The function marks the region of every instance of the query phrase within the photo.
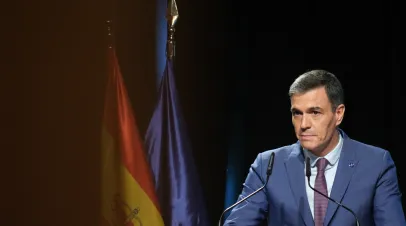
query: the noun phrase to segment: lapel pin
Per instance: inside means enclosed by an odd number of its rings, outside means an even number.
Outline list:
[[[351,166],[351,168],[355,166],[355,164],[354,163],[350,163],[349,166],[350,168]]]

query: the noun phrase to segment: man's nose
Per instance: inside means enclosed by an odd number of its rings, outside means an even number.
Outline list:
[[[309,129],[311,126],[311,120],[310,120],[308,115],[304,114],[303,114],[301,122],[301,129],[304,130]]]

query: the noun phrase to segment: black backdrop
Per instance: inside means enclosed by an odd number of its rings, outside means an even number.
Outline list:
[[[227,158],[230,147],[235,146],[231,128],[238,128],[242,131],[244,162],[240,165],[244,177],[258,152],[295,142],[290,120],[287,90],[294,77],[309,69],[324,68],[336,74],[342,80],[346,93],[347,112],[342,126],[351,138],[389,149],[397,165],[401,189],[406,190],[404,168],[401,162],[403,142],[403,128],[406,124],[401,108],[403,103],[403,90],[401,68],[400,33],[402,26],[398,4],[388,1],[379,1],[358,6],[342,2],[331,3],[298,1],[256,2],[223,0],[191,1],[177,0],[180,16],[177,25],[177,44],[176,71],[178,88],[212,222],[216,222],[224,206]],[[4,200],[1,210],[4,222],[10,225],[23,225],[27,223],[41,225],[97,225],[99,204],[99,137],[106,70],[105,57],[105,20],[111,9],[108,1],[82,0],[64,4],[51,1],[27,2],[6,10],[4,51],[6,66],[1,79],[4,157],[1,166],[2,180],[6,182],[1,188]],[[117,4],[116,26],[119,56],[122,69],[136,113],[141,133],[145,131],[156,98],[155,59],[155,2],[119,0]],[[231,120],[234,114],[239,114],[242,120]]]
[[[315,68],[324,68],[336,74],[342,82],[346,93],[347,112],[342,127],[349,136],[360,141],[389,149],[398,167],[401,187],[405,187],[403,174],[404,168],[400,161],[402,152],[401,129],[404,122],[397,108],[402,101],[400,84],[399,39],[398,35],[400,27],[399,15],[393,2],[377,2],[358,6],[342,2],[335,3],[283,1],[265,3],[241,1],[177,1],[181,16],[177,25],[177,67],[178,85],[194,146],[194,150],[202,177],[212,221],[216,222],[224,206],[225,175],[227,151],[234,145],[243,145],[244,160],[240,166],[245,177],[249,166],[259,152],[295,142],[289,111],[288,87],[295,77],[307,70]],[[238,128],[242,130],[242,141],[233,139],[231,128]],[[233,120],[231,116],[237,112],[243,120]],[[236,150],[234,154],[242,154]]]
[[[369,144],[380,146],[389,150],[397,164],[401,188],[405,187],[403,172],[405,167],[401,164],[402,142],[401,129],[405,122],[397,109],[402,101],[401,92],[398,32],[400,28],[396,6],[391,2],[379,2],[356,6],[341,2],[328,4],[320,2],[314,3],[282,1],[265,3],[241,1],[178,1],[181,16],[177,26],[177,65],[178,86],[191,134],[195,152],[207,197],[207,203],[213,222],[216,222],[224,206],[225,172],[227,164],[227,153],[233,145],[242,145],[243,153],[235,151],[235,154],[243,154],[242,172],[245,176],[251,163],[259,152],[295,142],[289,111],[288,87],[295,77],[307,70],[315,68],[324,68],[336,74],[342,82],[346,93],[346,114],[342,127],[350,137]],[[239,128],[243,134],[237,142],[231,135],[230,128]],[[232,114],[239,114],[242,120],[232,120]]]

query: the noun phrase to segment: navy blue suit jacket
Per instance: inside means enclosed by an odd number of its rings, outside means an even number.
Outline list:
[[[389,152],[380,148],[358,142],[349,138],[346,134],[341,131],[344,139],[340,159],[330,197],[353,210],[357,216],[361,226],[406,226],[401,200],[401,195],[398,184],[396,168]],[[266,179],[266,171],[271,152],[275,152],[275,158],[273,171],[266,188],[235,207],[225,221],[224,225],[258,226],[267,218],[268,226],[303,226],[314,226],[314,221],[309,206],[305,187],[304,156],[299,142],[291,145],[268,151],[259,154],[250,168],[241,193],[239,199],[244,197],[261,187]],[[333,202],[329,201],[324,224],[331,226],[347,226],[356,225],[352,214]]]

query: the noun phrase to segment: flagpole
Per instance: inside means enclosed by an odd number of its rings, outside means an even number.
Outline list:
[[[116,14],[116,1],[114,0],[110,0],[109,5],[110,10],[108,13],[106,22],[108,35],[107,39],[108,43],[108,47],[109,49],[116,48],[115,32],[114,30],[115,28]]]
[[[169,0],[166,14],[166,18],[168,23],[167,42],[166,47],[166,55],[167,59],[171,60],[174,58],[175,54],[175,25],[179,16],[177,5],[175,0]]]
[[[112,26],[112,20],[108,20],[106,21],[107,27],[108,43],[108,47],[111,48],[113,48],[114,42],[113,38],[114,36],[113,37]]]

